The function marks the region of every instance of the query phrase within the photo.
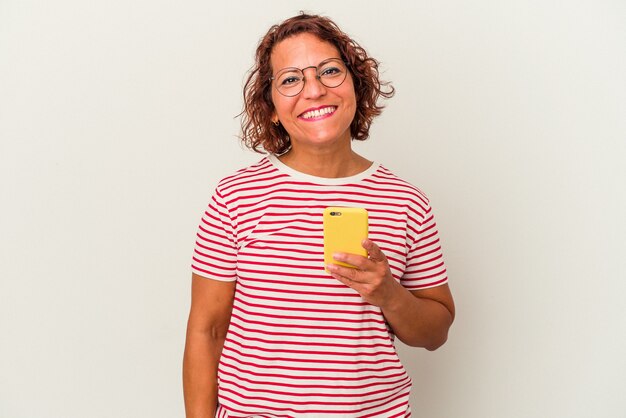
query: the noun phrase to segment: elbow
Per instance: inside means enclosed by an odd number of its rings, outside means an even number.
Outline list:
[[[447,342],[450,325],[449,325],[444,328],[439,330],[439,332],[434,333],[430,334],[426,340],[422,342],[421,346],[429,351],[435,351],[441,347]]]
[[[432,352],[432,351],[436,351],[438,349],[446,343],[448,337],[446,332],[446,334],[442,337],[437,339],[434,339],[424,346],[425,349]]]
[[[447,330],[442,333],[437,335],[433,334],[428,335],[416,336],[413,338],[402,338],[402,336],[396,335],[402,342],[408,346],[418,348],[424,348],[429,351],[434,351],[438,349],[445,344],[448,338],[448,334]]]
[[[213,340],[223,342],[225,339],[227,335],[228,328],[228,324],[219,327],[216,327],[211,329],[209,334],[210,336]]]
[[[454,320],[454,311],[450,311],[449,316],[444,324],[441,325],[438,330],[432,330],[436,331],[430,334],[426,344],[423,345],[424,348],[429,351],[434,351],[440,348],[447,342],[448,338],[449,331],[451,327]]]

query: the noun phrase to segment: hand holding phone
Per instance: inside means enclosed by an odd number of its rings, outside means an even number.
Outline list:
[[[333,207],[327,207],[324,211],[323,217],[324,233],[324,264],[336,264],[348,267],[355,268],[355,266],[335,260],[333,258],[333,254],[339,252],[355,254],[367,257],[367,252],[362,246],[362,241],[368,237],[368,212],[363,208]]]

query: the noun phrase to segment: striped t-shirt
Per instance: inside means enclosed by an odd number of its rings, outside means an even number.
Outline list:
[[[270,155],[259,162],[220,181],[199,226],[192,267],[194,273],[210,279],[236,282],[232,314],[218,369],[218,417],[410,417],[409,399],[411,380],[398,358],[393,342],[394,336],[379,308],[364,301],[359,294],[330,276],[323,268],[323,210],[329,206],[364,207],[369,213],[369,236],[387,256],[393,276],[411,291],[445,284],[447,278],[436,227],[428,200],[422,192],[377,163],[356,176],[344,178],[320,178],[295,171]]]

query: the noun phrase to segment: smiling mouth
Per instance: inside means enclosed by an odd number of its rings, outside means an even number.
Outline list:
[[[336,106],[328,106],[324,107],[313,110],[308,111],[300,115],[299,117],[308,120],[315,119],[327,116],[335,112],[337,108]]]

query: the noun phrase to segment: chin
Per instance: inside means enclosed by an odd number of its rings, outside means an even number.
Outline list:
[[[334,131],[319,131],[312,135],[309,135],[304,138],[305,139],[298,142],[305,142],[322,145],[328,145],[336,143],[340,143],[345,141],[349,142],[351,137],[348,130],[341,133]]]

